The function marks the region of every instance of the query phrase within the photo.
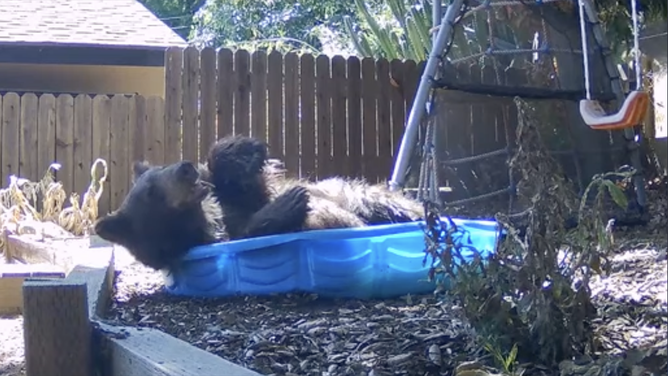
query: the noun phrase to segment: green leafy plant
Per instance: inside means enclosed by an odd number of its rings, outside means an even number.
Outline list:
[[[496,346],[490,343],[485,343],[484,346],[485,350],[491,354],[494,358],[497,364],[506,375],[515,375],[515,370],[516,360],[518,349],[516,343],[511,349],[507,356],[504,356],[501,350]]]

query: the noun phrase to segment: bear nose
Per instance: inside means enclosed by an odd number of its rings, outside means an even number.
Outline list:
[[[195,181],[199,178],[199,174],[196,168],[195,167],[191,162],[184,161],[179,164],[178,170],[179,174],[185,179],[189,181]]]

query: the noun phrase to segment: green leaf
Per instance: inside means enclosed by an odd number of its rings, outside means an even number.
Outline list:
[[[628,200],[623,190],[611,181],[609,180],[604,180],[604,184],[613,200],[620,208],[625,209],[628,207]]]

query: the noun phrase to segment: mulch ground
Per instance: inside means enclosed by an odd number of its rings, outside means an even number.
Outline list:
[[[431,296],[413,296],[384,301],[338,300],[323,299],[313,295],[293,294],[264,297],[240,297],[220,299],[190,299],[171,296],[161,291],[162,281],[160,275],[132,262],[121,269],[117,280],[115,301],[109,319],[128,325],[157,328],[205,350],[264,374],[287,375],[448,375],[457,365],[489,356],[473,344],[471,330],[454,305],[437,301]],[[632,351],[641,351],[634,363],[639,367],[665,369],[668,325],[668,262],[666,256],[667,237],[665,215],[658,214],[646,228],[630,230],[619,229],[616,234],[618,250],[612,259],[613,267],[610,275],[593,279],[591,286],[600,316],[595,323],[602,352],[599,359],[591,359],[587,362],[565,362],[559,370],[542,370],[542,374],[574,374],[602,375],[611,371],[609,357],[628,360]],[[659,213],[668,213],[666,200],[658,204],[663,208]],[[654,349],[646,354],[643,349]]]
[[[431,296],[409,296],[385,301],[330,300],[311,295],[293,294],[264,297],[240,297],[221,299],[193,299],[174,297],[163,292],[161,275],[138,264],[129,256],[120,252],[117,256],[117,277],[114,303],[109,313],[110,320],[127,325],[157,328],[205,350],[264,374],[337,376],[346,375],[444,375],[466,362],[479,361],[490,356],[474,344],[472,331],[453,304],[438,302]],[[665,374],[668,324],[668,263],[666,255],[668,199],[652,200],[654,218],[646,228],[616,231],[617,252],[613,257],[612,274],[594,279],[591,285],[599,315],[595,325],[602,351],[597,358],[563,363],[559,370],[541,370],[543,374],[603,376],[621,374],[619,366],[632,361],[634,375],[643,375],[648,368]],[[0,375],[23,376],[23,350],[21,317],[0,317]]]

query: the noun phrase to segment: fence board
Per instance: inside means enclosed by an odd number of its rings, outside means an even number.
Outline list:
[[[20,143],[20,98],[18,94],[14,93],[7,93],[4,97],[2,103],[2,134],[1,138],[2,142],[2,176],[4,180],[2,186],[8,185],[8,177],[11,175],[19,175]]]
[[[111,117],[111,100],[105,95],[98,95],[93,98],[92,136],[93,154],[94,159],[100,158],[104,159],[107,163],[109,170],[110,166],[110,139]],[[109,174],[105,183],[103,192],[98,203],[98,211],[101,216],[113,209],[110,205],[110,193],[109,184],[111,177]],[[160,113],[162,118],[165,113]]]
[[[146,142],[147,148],[146,153],[146,157],[150,163],[160,165],[165,163],[164,141],[165,137],[164,110],[165,102],[160,98],[155,96],[147,97],[146,104]]]
[[[124,199],[127,190],[130,172],[131,171],[128,160],[129,151],[128,148],[129,99],[122,95],[116,95],[111,98],[111,122],[112,126],[110,132],[110,174],[111,178],[109,187],[111,196],[110,203],[112,208],[118,208]]]
[[[234,67],[236,75],[236,81],[234,105],[234,133],[238,135],[244,135],[248,136],[250,132],[249,126],[250,122],[250,55],[248,51],[244,50],[237,50],[234,55],[235,59],[234,63]]]
[[[73,159],[74,163],[73,170],[73,190],[82,196],[90,184],[90,169],[92,165],[92,154],[93,150],[92,145],[92,100],[90,96],[85,94],[81,94],[74,98],[73,151]]]
[[[58,179],[62,182],[63,188],[68,195],[73,192],[74,180],[74,150],[73,146],[74,140],[74,129],[73,125],[74,119],[74,100],[71,95],[61,94],[56,99],[56,137],[55,141],[56,145],[56,160],[61,166],[56,175]]]
[[[56,125],[56,98],[51,94],[44,94],[39,97],[38,130],[38,154],[37,167],[41,178],[48,170],[51,164],[55,162],[56,155],[55,151]]]
[[[333,56],[331,61],[332,79],[332,98],[331,102],[332,110],[331,143],[332,151],[332,156],[329,163],[332,167],[331,174],[349,176],[348,143],[348,139],[347,108],[346,110],[347,102],[346,60],[341,56]]]
[[[284,58],[285,79],[284,86],[284,119],[285,157],[285,165],[289,175],[295,177],[300,176],[300,158],[299,99],[299,57],[294,53],[287,53]]]
[[[404,79],[402,84],[400,84],[405,102],[405,110],[407,118],[410,113],[413,103],[416,92],[419,85],[420,77],[424,64],[417,65],[416,62],[408,60],[404,64]]]
[[[19,172],[21,176],[32,181],[37,181],[42,177],[42,173],[38,169],[37,159],[38,157],[38,136],[39,132],[38,125],[39,99],[34,93],[28,93],[21,96],[20,136],[21,140],[20,145],[20,167]]]
[[[270,150],[270,155],[275,158],[284,159],[284,140],[283,117],[283,65],[282,56],[279,52],[274,50],[268,56],[268,122],[268,142]]]
[[[136,95],[130,101],[131,110],[130,117],[130,122],[128,130],[130,140],[129,144],[130,150],[130,156],[129,160],[131,163],[137,161],[142,161],[147,159],[147,125],[148,121],[147,114],[147,97]]]
[[[361,65],[362,67],[362,134],[363,156],[363,173],[366,179],[372,182],[378,181],[377,171],[375,168],[375,163],[377,155],[376,142],[376,97],[377,93],[376,89],[375,62],[372,58],[364,58]]]
[[[302,55],[300,61],[300,112],[301,160],[301,177],[314,178],[317,176],[316,168],[315,123],[315,63],[313,55]]]
[[[200,80],[201,90],[200,124],[199,161],[205,161],[209,148],[216,142],[216,54],[214,49],[207,47],[201,51],[201,82]]]
[[[234,95],[236,82],[236,78],[234,74],[234,57],[232,51],[227,49],[222,49],[218,51],[217,62],[218,67],[217,84],[217,96],[218,100],[217,115],[217,138],[221,138],[233,134],[234,126],[233,116],[234,112]]]
[[[356,57],[350,57],[347,59],[348,103],[347,119],[348,123],[348,152],[349,156],[348,171],[349,176],[354,177],[362,177],[362,140],[361,99],[361,67],[360,60]]]
[[[189,46],[183,52],[183,72],[182,76],[183,94],[181,131],[182,143],[182,158],[194,162],[199,160],[199,103],[200,63],[200,54],[198,49],[193,46]]]
[[[385,59],[380,59],[376,62],[378,91],[376,111],[377,109],[377,131],[376,138],[378,154],[378,158],[376,163],[377,173],[379,179],[389,176],[389,172],[392,164],[392,139],[391,128],[390,81],[390,67],[389,62]]]
[[[317,178],[321,179],[331,176],[330,166],[331,148],[331,94],[330,90],[331,86],[330,61],[327,55],[319,55],[316,59],[316,103],[317,119],[316,123],[317,155]]]
[[[264,51],[258,50],[253,52],[251,59],[251,69],[252,75],[250,76],[251,94],[251,127],[250,134],[254,137],[266,142],[267,140],[267,56]]]
[[[406,121],[405,104],[402,94],[400,83],[404,81],[404,63],[397,59],[393,59],[390,63],[390,82],[391,86],[390,93],[390,100],[392,117],[391,124],[391,131],[392,143],[391,148],[392,152],[392,156],[396,156],[402,139]]]
[[[183,92],[182,83],[183,59],[183,49],[176,47],[171,47],[167,49],[165,57],[165,87],[166,91],[165,96],[166,101],[165,108],[165,135],[164,137],[165,163],[173,163],[182,159],[181,149],[181,119]]]

